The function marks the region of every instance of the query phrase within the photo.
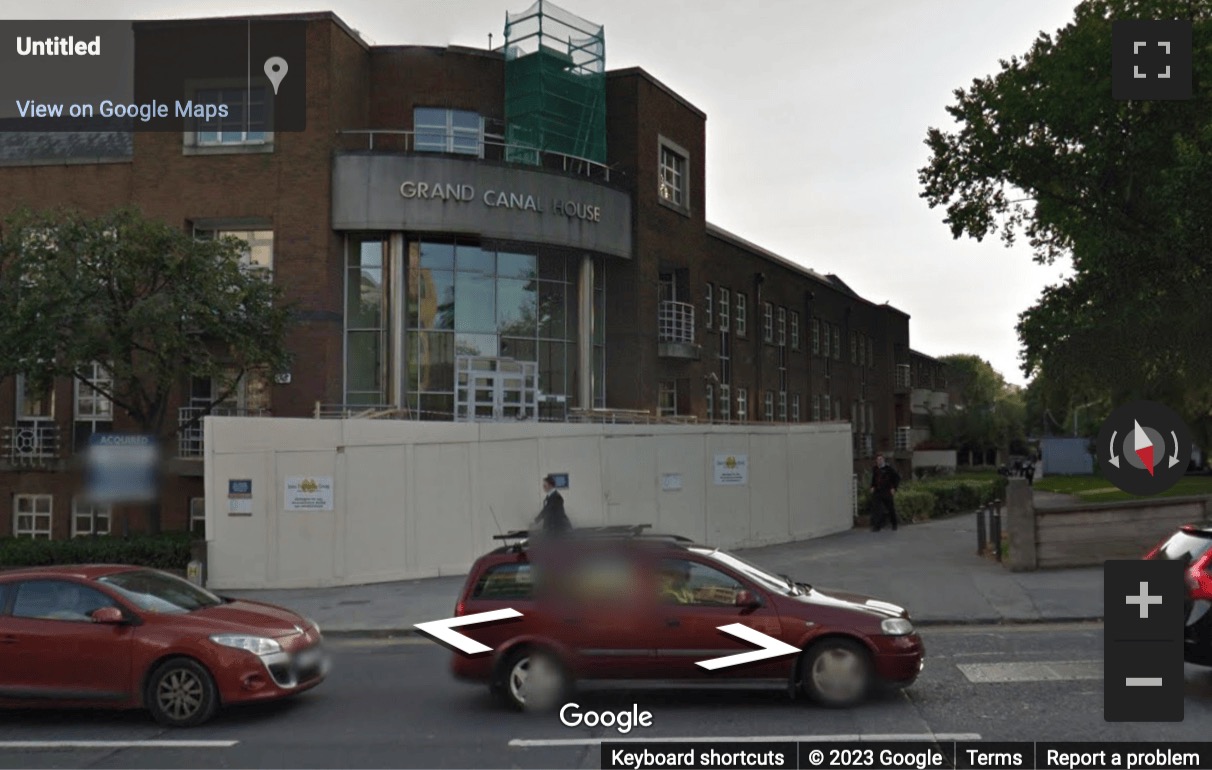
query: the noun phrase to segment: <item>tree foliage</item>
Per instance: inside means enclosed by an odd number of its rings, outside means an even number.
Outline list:
[[[176,431],[176,421],[166,431],[166,417],[174,395],[194,377],[211,377],[223,384],[216,403],[233,394],[240,378],[261,370],[278,371],[289,363],[284,339],[292,313],[267,275],[240,264],[244,245],[235,238],[199,240],[181,229],[145,218],[135,210],[122,210],[93,219],[71,211],[41,212],[23,210],[9,217],[0,236],[0,376],[25,375],[32,388],[45,389],[58,377],[72,377],[108,398],[144,432],[163,437]],[[112,377],[112,386],[95,387],[84,375],[93,362],[103,365]]]
[[[947,367],[948,378],[958,396],[957,402],[945,415],[934,418],[932,431],[937,437],[953,445],[956,449],[979,451],[995,448],[1008,452],[1010,444],[1024,438],[1026,409],[1023,393],[1020,389],[1007,383],[1003,375],[987,361],[971,354],[957,354],[939,358]]]
[[[1000,71],[955,92],[955,103],[947,109],[958,125],[953,131],[931,128],[926,139],[932,158],[918,174],[930,207],[944,207],[952,235],[978,239],[999,234],[1008,245],[1025,236],[1040,263],[1071,258],[1073,277],[1046,288],[1038,302],[1019,316],[1023,371],[1029,377],[1045,369],[1051,382],[1072,393],[1102,393],[1116,401],[1146,397],[1169,403],[1197,420],[1212,409],[1212,309],[1207,297],[1212,265],[1212,106],[1203,84],[1212,82],[1212,0],[1086,0],[1077,7],[1073,22],[1054,34],[1040,34],[1026,55],[1001,62]],[[1194,99],[1187,101],[1115,101],[1111,95],[1111,32],[1114,19],[1191,19],[1194,24]]]

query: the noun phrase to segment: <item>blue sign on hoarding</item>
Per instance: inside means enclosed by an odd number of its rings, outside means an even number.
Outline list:
[[[135,434],[96,433],[90,436],[86,459],[86,495],[91,501],[99,503],[129,503],[154,501],[158,495],[158,451],[155,437]]]

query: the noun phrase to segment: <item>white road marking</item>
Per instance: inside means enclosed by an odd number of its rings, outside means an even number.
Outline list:
[[[554,739],[511,739],[508,746],[521,748],[538,747],[589,746],[599,745],[604,742],[617,743],[667,743],[684,742],[707,743],[799,742],[908,741],[978,741],[982,739],[980,733],[919,733],[915,734],[843,734],[821,735],[747,736],[672,737],[616,738],[611,737]]]
[[[1103,679],[1103,662],[1099,660],[1086,660],[1082,661],[1031,661],[1000,663],[978,663],[956,664],[958,668],[971,683],[995,683],[1092,680]]]
[[[239,742],[235,740],[143,740],[121,741],[91,740],[65,740],[51,741],[0,741],[0,750],[7,749],[108,749],[131,748],[228,748],[236,746]]]

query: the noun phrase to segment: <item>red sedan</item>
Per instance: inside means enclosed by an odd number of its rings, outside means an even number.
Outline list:
[[[196,726],[210,719],[222,705],[282,698],[315,687],[325,678],[329,665],[317,624],[280,607],[252,601],[224,599],[168,573],[126,566],[90,565],[33,568],[0,573],[0,707],[56,706],[61,707],[147,708],[160,723],[176,727]]]

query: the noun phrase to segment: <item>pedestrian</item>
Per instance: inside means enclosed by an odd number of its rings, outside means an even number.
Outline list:
[[[1035,464],[1034,460],[1030,460],[1025,469],[1026,478],[1030,487],[1033,487],[1033,481],[1035,473]]]
[[[872,519],[872,531],[880,531],[886,523],[890,523],[893,531],[898,530],[898,517],[895,507],[894,496],[899,486],[900,477],[896,469],[887,463],[883,454],[877,454],[875,467],[873,468],[871,489],[873,510]]]
[[[571,529],[571,525],[565,511],[563,498],[557,490],[554,477],[549,474],[543,478],[542,485],[544,496],[541,511],[533,522],[536,527],[540,528],[545,535],[558,535]]]

